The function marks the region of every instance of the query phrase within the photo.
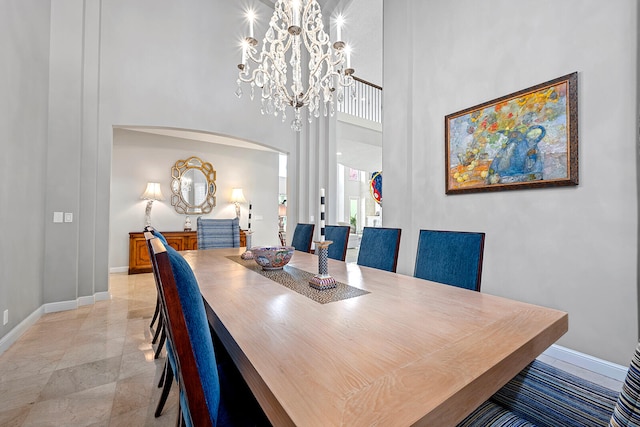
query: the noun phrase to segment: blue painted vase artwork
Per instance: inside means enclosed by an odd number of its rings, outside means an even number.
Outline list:
[[[577,185],[577,72],[525,90],[449,115],[445,117],[447,174],[446,179],[446,192],[450,193],[511,188],[521,184],[525,186],[562,185]]]

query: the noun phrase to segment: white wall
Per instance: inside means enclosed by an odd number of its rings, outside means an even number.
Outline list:
[[[385,98],[383,168],[386,172],[383,190],[385,205],[409,208],[385,210],[384,225],[403,227],[399,271],[411,274],[419,228],[469,229],[487,231],[483,291],[569,311],[570,331],[559,343],[626,366],[637,339],[637,187],[636,183],[637,3],[632,0],[605,2],[598,0],[446,1],[395,0],[384,5],[385,64],[383,85]],[[153,1],[13,0],[0,3],[0,44],[6,59],[0,86],[8,101],[0,122],[3,140],[0,220],[3,233],[0,297],[19,312],[0,332],[1,336],[43,303],[68,300],[108,290],[111,164],[114,126],[136,125],[173,127],[225,134],[272,146],[289,154],[289,223],[317,214],[318,187],[333,188],[330,156],[334,151],[335,124],[321,120],[305,127],[301,135],[292,134],[288,124],[260,115],[257,103],[234,97],[241,28],[242,3],[217,0]],[[580,113],[580,182],[579,187],[451,196],[444,196],[444,115],[574,71],[579,71]],[[75,213],[73,224],[51,224],[53,210]],[[21,179],[33,192],[23,198],[14,192],[15,182]],[[29,158],[36,174],[29,174],[18,158]],[[29,205],[29,210],[15,214],[16,205]],[[264,4],[259,16],[271,15]]]
[[[328,144],[335,119],[319,119],[310,124],[304,119],[304,129],[299,135],[289,127],[294,114],[289,110],[284,124],[279,118],[260,115],[260,102],[250,100],[248,86],[243,88],[247,95],[238,100],[234,94],[238,70],[236,65],[241,58],[240,39],[247,30],[242,3],[217,0],[190,0],[178,2],[167,0],[141,0],[135,1],[113,0],[102,4],[101,20],[100,91],[100,122],[98,131],[99,165],[97,169],[98,193],[96,222],[108,222],[108,218],[101,218],[101,212],[109,212],[109,186],[111,153],[113,126],[154,126],[196,130],[230,136],[271,147],[288,155],[288,200],[287,219],[289,224],[308,221],[312,216],[318,222],[319,200],[317,195],[319,187],[332,188],[327,157],[336,150]],[[273,11],[272,7],[255,4],[259,19],[255,33],[262,34]],[[97,262],[102,264],[101,250],[106,249],[99,237],[96,249]],[[106,243],[109,234],[99,233]],[[328,203],[329,221],[333,214]]]
[[[317,216],[319,198],[307,196],[322,186],[329,187],[326,159],[336,147],[328,145],[326,136],[335,132],[330,120],[316,120],[298,135],[290,130],[289,119],[285,122],[260,114],[259,102],[252,102],[247,95],[239,101],[234,94],[243,28],[244,3],[219,0],[138,0],[134,2],[123,0],[96,1],[74,0],[22,1],[10,0],[1,6],[0,45],[8,67],[1,69],[8,110],[0,121],[9,148],[4,147],[2,191],[2,226],[10,246],[2,251],[0,298],[13,306],[8,326],[0,328],[1,338],[42,304],[63,302],[65,307],[73,306],[81,296],[84,304],[96,295],[103,297],[108,290],[110,223],[110,194],[114,127],[139,126],[197,130],[233,137],[276,148],[289,156],[288,221],[294,224],[299,217]],[[273,7],[255,3],[261,20],[255,31],[263,32]],[[53,211],[73,212],[74,223],[52,224]],[[33,191],[23,198],[9,195],[19,178]],[[30,207],[16,216],[14,205]],[[32,172],[16,159],[29,159]]]
[[[568,311],[569,331],[558,344],[627,366],[638,338],[638,317],[637,304],[638,216],[636,174],[637,4],[635,0],[604,2],[597,0],[529,0],[447,1],[400,0],[384,4],[385,61],[384,70],[383,171],[398,171],[385,176],[383,193],[385,206],[410,206],[409,210],[385,209],[384,225],[403,227],[398,272],[412,274],[419,228],[479,231],[487,232],[481,291]],[[576,187],[448,196],[444,194],[444,116],[574,71],[579,73],[579,117],[580,185]]]
[[[286,153],[294,152],[297,138],[287,124],[259,114],[259,104],[246,97],[238,101],[234,94],[243,14],[242,5],[234,2],[197,0],[178,2],[163,0],[88,2],[81,0],[52,0],[50,98],[49,108],[48,165],[45,192],[48,196],[45,209],[47,218],[56,210],[75,213],[76,222],[63,226],[45,223],[46,244],[45,257],[44,302],[67,301],[108,290],[109,254],[110,193],[113,128],[119,126],[154,126],[196,130],[231,136],[277,148]],[[267,16],[264,4],[259,10],[260,16]]]
[[[0,324],[0,339],[42,304],[44,260],[43,239],[45,221],[51,221],[51,217],[44,214],[47,143],[49,72],[49,37],[50,3],[39,0],[8,0],[0,2],[0,51],[3,57],[0,69],[0,91],[2,98],[0,110],[0,231],[3,237],[0,241],[0,314],[9,309],[9,322],[5,325]]]
[[[177,213],[171,203],[171,169],[177,160],[195,156],[211,164],[216,171],[217,205],[210,214],[202,216],[208,218],[235,218],[235,206],[228,202],[232,188],[242,188],[246,199],[252,201],[252,246],[277,244],[278,222],[277,216],[278,192],[278,153],[248,149],[119,129],[115,129],[112,166],[109,261],[109,269],[127,267],[129,260],[129,232],[143,230],[146,201],[139,199],[148,182],[159,182],[166,200],[153,202],[151,217],[152,226],[161,231],[182,231],[184,224],[185,216]],[[246,230],[248,223],[248,204],[241,204],[241,227]],[[190,215],[192,229],[196,229],[197,215]]]
[[[383,32],[381,31],[383,23],[383,0],[350,0],[342,3],[348,3],[342,12],[345,18],[345,25],[342,31],[344,40],[352,49],[352,65],[355,69],[356,76],[376,85],[382,86],[382,69],[383,55],[382,44]]]

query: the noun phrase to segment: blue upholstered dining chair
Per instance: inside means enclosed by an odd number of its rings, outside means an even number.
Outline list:
[[[144,234],[146,241],[152,266],[156,288],[158,294],[157,303],[157,310],[159,307],[159,313],[158,330],[162,329],[162,337],[155,353],[155,358],[159,358],[158,357],[164,344],[166,351],[166,359],[158,386],[162,388],[162,392],[157,404],[156,409],[154,414],[156,418],[161,415],[172,385],[173,384],[174,374],[177,370],[173,347],[171,340],[166,340],[166,320],[167,316],[163,293],[162,293],[157,264],[153,255],[152,239],[157,238],[166,247],[168,247],[166,240],[161,233],[148,226],[145,230]],[[152,342],[155,343],[155,336]]]
[[[160,287],[166,309],[168,342],[172,343],[171,347],[175,358],[178,382],[180,389],[179,395],[181,416],[186,426],[221,426],[246,425],[258,426],[270,425],[255,399],[237,371],[227,371],[217,363],[211,334],[202,296],[195,276],[185,259],[171,247],[165,248],[158,239],[151,239],[152,262],[156,265]]]
[[[328,249],[328,257],[337,260],[344,261],[346,257],[348,240],[349,236],[350,228],[349,226],[325,226],[325,239],[333,242]]]
[[[363,230],[357,261],[358,265],[366,266],[388,271],[396,272],[401,233],[401,229],[393,228],[364,227]]]
[[[315,225],[313,224],[298,223],[295,228],[291,243],[291,244],[296,250],[304,252],[310,252],[313,236]]]
[[[598,426],[625,427],[640,426],[640,344],[638,344],[620,393],[589,381],[538,360],[535,360],[462,421],[457,427],[573,427]]]
[[[197,231],[198,249],[226,248],[235,247],[240,247],[240,237],[239,218],[229,219],[206,219],[199,217],[197,219]]]
[[[156,230],[151,226],[146,226],[144,229],[145,232],[150,232],[155,237],[159,238],[165,247],[168,246],[166,239],[160,232]],[[150,324],[150,328],[153,328],[155,323],[159,319],[160,309],[160,296],[158,295],[156,306]],[[153,343],[155,343],[157,338],[158,337],[154,336]],[[159,331],[160,327],[157,328],[156,335]]]
[[[166,338],[166,334],[164,326],[164,317],[161,311],[161,302],[159,290],[157,290],[158,294],[155,308],[149,328],[153,328],[157,320],[157,325],[152,340],[152,344],[157,344],[156,350],[154,354],[154,358],[157,359],[163,349]],[[154,237],[158,237],[165,247],[169,246],[165,237],[151,226],[145,226],[145,237],[147,231]],[[149,256],[151,257],[151,252],[149,252]],[[157,279],[156,281],[156,288],[157,286]]]
[[[485,233],[425,230],[420,230],[414,274],[415,277],[472,290],[480,291]]]

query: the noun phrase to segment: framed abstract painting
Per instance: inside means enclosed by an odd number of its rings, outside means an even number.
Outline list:
[[[445,116],[446,194],[510,190],[518,189],[578,185],[578,109],[577,72],[552,80],[452,114]]]

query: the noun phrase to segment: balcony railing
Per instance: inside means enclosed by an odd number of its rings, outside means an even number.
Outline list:
[[[343,102],[338,103],[338,111],[344,113],[375,122],[382,123],[382,87],[373,84],[354,76],[353,77],[355,81],[352,87],[346,89]]]

